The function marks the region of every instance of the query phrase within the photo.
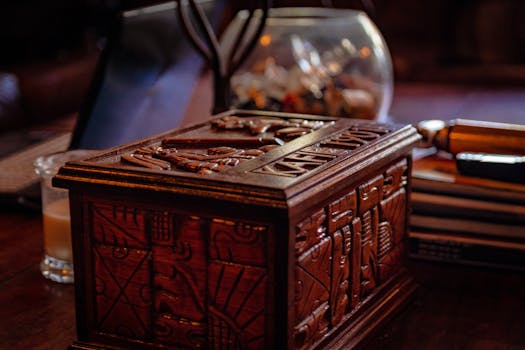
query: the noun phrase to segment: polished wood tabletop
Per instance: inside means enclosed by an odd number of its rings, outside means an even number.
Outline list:
[[[0,313],[0,349],[64,349],[75,339],[74,285],[61,285],[43,278],[39,269],[39,264],[43,254],[43,239],[41,217],[39,212],[30,212],[5,210],[0,215],[0,241],[2,245],[0,252],[0,305],[2,305]]]
[[[418,349],[422,350],[461,349],[487,350],[492,349],[525,349],[525,276],[524,272],[416,261],[410,261],[409,267],[420,287],[417,299],[400,318],[396,319],[369,347],[373,349]],[[38,211],[19,210],[11,208],[0,208],[0,349],[65,349],[75,338],[74,289],[72,285],[61,285],[44,279],[40,274],[39,265],[43,252],[42,217]],[[437,104],[435,87],[402,86],[398,91],[392,110],[404,122],[414,122],[432,113],[428,108],[425,115],[408,106],[410,98],[420,97],[425,88],[432,93],[423,97]],[[458,94],[474,95],[468,90],[452,90],[452,95],[446,95],[442,105],[434,106],[444,111],[457,112],[462,102],[465,108],[480,110],[474,101],[457,99]],[[525,92],[512,90],[513,99],[500,109],[484,110],[488,112],[497,112],[512,120],[502,120],[525,123],[525,119],[517,111],[525,99],[516,102],[515,98]],[[479,90],[474,92],[482,97],[499,95]],[[504,113],[505,106],[512,109]],[[191,113],[199,113],[194,109]]]

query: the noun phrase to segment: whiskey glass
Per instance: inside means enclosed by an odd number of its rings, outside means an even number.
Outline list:
[[[73,260],[71,234],[69,200],[67,190],[52,186],[52,177],[57,174],[58,169],[68,161],[82,159],[87,157],[94,151],[84,150],[72,150],[39,157],[34,161],[34,166],[35,172],[40,176],[44,243],[44,257],[40,264],[40,269],[43,276],[48,279],[61,283],[74,283]]]

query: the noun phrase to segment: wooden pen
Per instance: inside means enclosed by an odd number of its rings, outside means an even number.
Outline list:
[[[419,132],[423,137],[423,146],[431,147],[432,146],[455,155],[461,152],[475,152],[495,154],[525,155],[525,125],[505,123],[480,121],[464,119],[456,119],[447,123],[440,120],[429,120],[420,122],[417,127]]]

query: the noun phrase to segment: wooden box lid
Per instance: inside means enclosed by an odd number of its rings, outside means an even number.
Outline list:
[[[170,131],[150,138],[104,151],[93,157],[82,161],[70,162],[60,169],[53,182],[56,186],[82,190],[85,186],[100,185],[126,189],[133,189],[208,197],[273,206],[280,206],[304,191],[348,185],[348,178],[357,181],[387,163],[409,152],[420,138],[413,126],[385,124],[365,120],[257,111],[232,110],[216,116],[204,123]]]

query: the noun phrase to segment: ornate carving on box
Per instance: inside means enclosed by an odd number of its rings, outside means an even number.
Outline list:
[[[329,316],[327,310],[328,301],[330,296],[331,266],[332,243],[330,237],[325,237],[317,244],[312,247],[297,258],[295,274],[296,278],[295,303],[295,313],[298,326],[295,331],[296,344],[296,348],[301,349],[305,348],[323,335],[328,330]],[[310,316],[315,314],[315,318]],[[298,342],[299,338],[302,342]]]
[[[99,153],[91,158],[67,163],[53,179],[54,184],[70,189],[77,289],[78,339],[70,349],[114,348],[250,350],[267,349],[351,349],[362,345],[412,297],[416,286],[404,267],[408,209],[410,152],[420,139],[412,126],[388,125],[351,119],[238,110],[230,111],[204,122]]]
[[[267,260],[267,244],[268,226],[193,216],[175,212],[148,209],[130,208],[122,203],[98,201],[89,203],[92,250],[96,288],[96,332],[134,339],[148,340],[176,348],[243,349],[266,349],[266,337],[267,311],[271,306],[266,294],[268,281]]]
[[[180,135],[164,138],[160,145],[143,147],[121,156],[122,161],[128,164],[159,170],[179,170],[195,172],[203,175],[226,171],[248,160],[256,158],[294,139],[333,124],[333,121],[253,116],[244,117],[226,116],[211,121],[208,132],[212,136],[192,139]],[[313,145],[307,146],[259,168],[253,170],[253,172],[288,177],[296,177],[309,172],[331,161],[360,147],[371,143],[392,130],[380,125],[359,121],[348,129],[333,136],[328,137]]]
[[[151,302],[151,288],[149,284],[149,278],[147,262],[150,257],[150,253],[144,250],[105,246],[94,246],[96,277],[96,298],[97,302],[96,315],[97,328],[106,332],[130,338],[140,339],[149,336],[151,320],[150,308]]]
[[[326,228],[323,224],[326,219],[326,215],[324,209],[322,209],[312,214],[297,225],[296,229],[295,250],[297,256],[301,255],[305,251],[317,244],[325,237],[326,232]]]
[[[350,230],[348,225],[332,234],[333,245],[331,289],[330,302],[330,320],[333,327],[337,326],[341,321],[349,303],[348,292],[349,281],[348,280],[350,271],[349,260],[349,250],[345,249],[345,235],[350,235]]]
[[[337,135],[327,138],[312,146],[308,146],[290,154],[285,157],[270,163],[260,168],[253,170],[258,173],[289,177],[296,177],[309,172],[331,161],[344,154],[346,154],[379,138],[390,131],[386,128],[354,125],[353,127]]]
[[[379,278],[384,281],[391,275],[398,270],[402,263],[405,253],[406,246],[402,244],[406,230],[406,203],[407,197],[405,188],[407,184],[407,173],[408,165],[406,159],[404,159],[386,169],[383,190],[384,201],[383,199],[379,208],[380,214],[380,221],[378,237],[378,252]]]
[[[209,349],[265,349],[266,301],[265,297],[267,278],[266,271],[260,268],[245,266],[217,261],[213,261],[209,267],[209,333]]]
[[[378,215],[377,208],[374,208],[362,214],[361,249],[361,299],[363,299],[377,286],[377,245]]]
[[[160,170],[181,170],[199,173],[204,175],[228,170],[246,161],[260,156],[267,152],[296,138],[333,124],[333,121],[327,121],[306,119],[251,116],[241,117],[230,115],[211,120],[205,131],[210,137],[188,138],[180,135],[164,138],[160,145],[140,148],[130,153],[122,155],[121,159],[127,163],[142,167]],[[320,159],[311,159],[314,163],[323,159],[322,155],[309,154],[302,157],[298,155],[301,159],[308,156]]]
[[[219,219],[213,219],[211,223],[209,252],[210,262],[208,269],[208,294],[210,327],[209,338],[210,349],[265,349],[265,325],[267,321],[265,311],[267,307],[266,291],[268,278],[266,269],[267,261],[266,239],[268,232],[268,227]]]
[[[336,327],[347,316],[362,305],[369,295],[398,270],[404,257],[407,171],[407,160],[403,159],[383,170],[381,174],[361,183],[355,188],[334,199],[324,208],[313,213],[296,225],[296,252],[297,258],[295,279],[296,283],[296,323],[294,339],[298,349],[308,349],[330,329]]]
[[[338,153],[320,150],[318,147],[307,147],[307,148],[297,151],[279,160],[255,170],[253,172],[288,177],[297,177],[321,166],[336,158]]]
[[[353,127],[337,135],[326,140],[321,141],[321,146],[327,148],[340,148],[352,150],[356,149],[373,141],[390,132],[390,129],[379,125],[374,125],[363,123],[356,123]]]
[[[151,320],[150,308],[152,297],[152,291],[149,282],[149,261],[152,253],[146,249],[147,244],[145,237],[145,219],[143,213],[124,206],[118,207],[108,205],[92,206],[92,238],[94,242],[92,252],[95,262],[96,278],[95,282],[96,316],[95,320],[97,329],[110,333],[122,336],[139,339],[149,336]]]
[[[267,334],[268,315],[266,311],[272,301],[268,299],[268,244],[269,226],[216,218],[197,217],[166,210],[132,208],[125,205],[99,201],[90,205],[96,285],[96,327],[99,332],[138,339],[150,339],[165,345],[186,348],[230,349],[265,349],[268,343]],[[354,310],[360,307],[370,294],[398,270],[404,256],[407,160],[403,159],[386,168],[383,172],[349,189],[306,217],[296,225],[295,242],[295,316],[294,341],[296,349],[309,349],[331,329],[336,327]]]
[[[350,295],[351,305],[352,310],[357,307],[361,300],[361,283],[360,285],[361,277],[362,255],[362,225],[360,217],[355,217],[352,222],[352,246],[350,258],[351,260],[350,285],[351,297]]]
[[[166,211],[162,212],[155,211],[148,213],[151,220],[151,241],[154,300],[153,310],[154,320],[153,326],[154,338],[165,344],[193,347],[203,347],[206,343],[206,305],[207,249],[201,227],[203,219],[196,217],[190,217]]]

